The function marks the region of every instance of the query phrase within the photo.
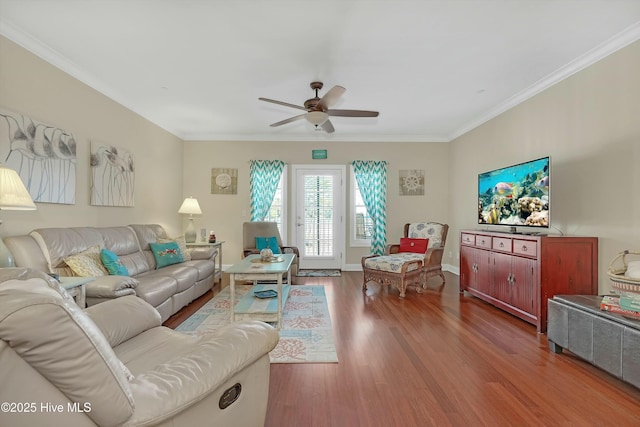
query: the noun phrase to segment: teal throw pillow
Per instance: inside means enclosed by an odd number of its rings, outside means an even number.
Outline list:
[[[280,249],[278,245],[277,238],[274,236],[270,237],[256,237],[256,249],[261,250],[267,248],[271,250],[274,255],[281,253]]]
[[[129,272],[117,255],[112,251],[103,248],[100,253],[100,257],[103,264],[111,276],[112,275],[129,276]]]
[[[168,266],[174,264],[184,262],[184,258],[176,241],[164,243],[150,243],[150,247],[156,262],[156,269]]]

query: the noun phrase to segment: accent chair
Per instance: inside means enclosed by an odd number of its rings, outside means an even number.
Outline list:
[[[367,290],[367,283],[371,281],[384,285],[395,285],[399,290],[400,298],[404,298],[408,286],[414,286],[419,294],[426,288],[426,283],[429,277],[440,276],[445,284],[445,279],[441,265],[449,225],[433,222],[405,223],[404,230],[404,236],[399,244],[387,245],[383,256],[373,255],[361,258],[364,275],[363,280],[363,290]]]
[[[284,245],[277,226],[276,222],[259,221],[243,222],[243,257],[253,254],[259,254],[260,250],[257,248],[256,239],[257,237],[268,238],[275,237],[281,253],[292,253],[296,255],[291,267],[291,277],[293,278],[297,275],[299,260],[299,251],[297,247]]]

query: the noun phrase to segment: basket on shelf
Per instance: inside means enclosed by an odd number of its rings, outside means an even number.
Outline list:
[[[640,279],[625,276],[629,265],[627,259],[627,255],[633,255],[640,256],[640,251],[632,251],[626,250],[619,253],[611,262],[607,270],[607,274],[611,281],[613,289],[619,292],[640,293]]]

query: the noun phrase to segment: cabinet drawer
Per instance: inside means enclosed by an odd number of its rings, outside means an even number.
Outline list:
[[[461,243],[467,245],[475,245],[475,235],[467,233],[461,233]]]
[[[520,240],[514,239],[513,242],[513,253],[515,254],[533,257],[537,257],[538,253],[537,252],[537,241]]]
[[[492,239],[490,236],[478,235],[476,237],[476,246],[488,249],[491,249],[491,245]]]
[[[511,252],[512,250],[512,239],[509,238],[493,237],[492,242],[492,249],[495,250],[505,252]]]

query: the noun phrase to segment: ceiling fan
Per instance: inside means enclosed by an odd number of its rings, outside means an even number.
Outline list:
[[[380,114],[376,111],[337,109],[330,108],[342,95],[347,90],[343,87],[337,85],[332,88],[321,98],[318,96],[318,92],[323,86],[323,82],[312,82],[310,85],[311,89],[315,91],[315,97],[305,101],[304,106],[300,106],[286,102],[260,97],[259,100],[306,111],[306,113],[291,117],[287,119],[271,124],[270,127],[276,127],[299,120],[304,118],[317,128],[319,127],[328,133],[332,133],[336,130],[329,119],[330,116],[353,117],[376,117]]]

